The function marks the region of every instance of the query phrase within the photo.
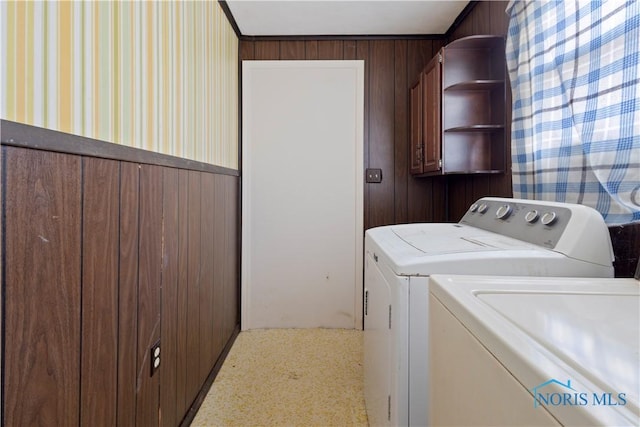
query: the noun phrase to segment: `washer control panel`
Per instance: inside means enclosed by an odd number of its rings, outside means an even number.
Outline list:
[[[565,207],[558,203],[545,204],[544,202],[513,199],[484,198],[473,203],[459,223],[490,231],[551,249],[556,247],[572,217],[572,211],[571,207]]]

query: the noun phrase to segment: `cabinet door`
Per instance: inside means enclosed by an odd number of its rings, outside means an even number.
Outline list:
[[[423,101],[422,97],[423,93],[423,84],[424,74],[421,72],[419,79],[410,89],[410,136],[411,166],[410,170],[411,174],[419,174],[423,173],[423,136],[422,132],[423,120]]]
[[[441,150],[441,74],[440,53],[429,62],[423,73],[423,107],[424,111],[423,120],[423,136],[424,144],[423,155],[424,159],[423,168],[424,173],[431,172],[440,170]]]

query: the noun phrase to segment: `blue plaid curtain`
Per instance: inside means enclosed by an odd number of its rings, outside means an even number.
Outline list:
[[[591,206],[599,211],[610,225],[640,221],[640,1],[611,0],[607,1],[578,0],[574,1],[525,1],[511,1],[506,9],[510,17],[506,53],[513,94],[512,155],[514,197],[576,203]]]

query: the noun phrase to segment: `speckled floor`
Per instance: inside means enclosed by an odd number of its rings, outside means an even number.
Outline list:
[[[196,426],[360,426],[368,426],[363,394],[363,331],[331,329],[277,329],[273,330],[253,330],[240,333],[192,424]]]

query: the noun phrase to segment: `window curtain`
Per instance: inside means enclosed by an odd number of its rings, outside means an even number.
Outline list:
[[[506,52],[513,97],[512,134],[513,197],[585,204],[598,210],[610,226],[640,221],[640,0],[625,2],[621,0],[535,1],[510,1],[506,11],[510,17]]]

